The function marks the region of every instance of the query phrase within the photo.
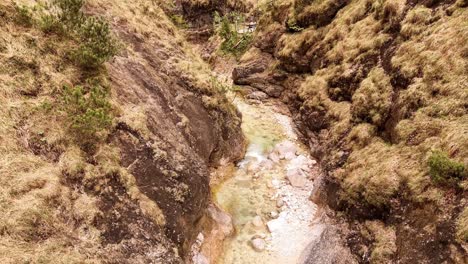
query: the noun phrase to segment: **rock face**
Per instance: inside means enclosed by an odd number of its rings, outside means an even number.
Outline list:
[[[148,39],[142,42],[133,32],[129,25],[116,25],[119,34],[132,48],[132,57],[117,57],[108,69],[112,85],[121,104],[134,106],[145,110],[144,116],[137,127],[133,122],[127,123],[123,116],[113,140],[121,146],[122,166],[128,167],[129,172],[135,176],[136,183],[142,193],[157,203],[162,210],[166,219],[165,233],[183,249],[187,249],[198,231],[194,228],[207,206],[209,197],[209,184],[208,166],[214,165],[221,159],[230,160],[238,158],[242,155],[243,137],[239,131],[240,119],[233,109],[221,110],[221,105],[211,109],[204,105],[201,96],[196,96],[195,92],[203,91],[204,87],[194,87],[191,74],[181,72],[168,61],[168,54],[172,53],[184,60],[185,55],[179,50],[166,50],[163,45]],[[230,128],[222,124],[232,124]],[[234,148],[229,146],[240,146]]]
[[[296,122],[308,141],[314,156],[321,158],[321,165],[327,175],[324,190],[327,204],[343,211],[352,223],[359,219],[356,229],[365,228],[367,220],[378,219],[386,223],[385,229],[395,230],[395,236],[372,233],[372,239],[360,236],[360,230],[352,234],[351,249],[361,260],[380,263],[403,262],[466,262],[467,239],[460,236],[466,228],[464,214],[459,209],[467,207],[465,180],[461,178],[451,187],[438,183],[427,160],[441,158],[434,149],[440,150],[448,163],[466,165],[468,154],[466,116],[466,71],[467,67],[466,44],[468,35],[454,33],[461,32],[468,13],[466,1],[349,1],[345,0],[297,1],[276,1],[259,22],[253,47],[245,56],[232,76],[237,84],[255,87],[272,96],[270,89],[291,107]],[[268,157],[276,163],[282,158],[276,152]],[[450,198],[432,199],[434,192]],[[433,46],[434,42],[442,39],[444,44]],[[446,49],[453,51],[450,57],[445,56]],[[376,242],[382,236],[388,240]],[[438,78],[433,78],[434,72],[438,72]],[[419,199],[426,201],[422,207]],[[278,85],[284,88],[269,88]]]
[[[240,85],[248,85],[261,91],[272,97],[279,97],[284,89],[280,84],[285,77],[280,74],[269,73],[268,70],[269,67],[273,61],[273,58],[269,55],[256,50],[252,53],[257,53],[262,54],[257,56],[255,60],[246,61],[242,61],[242,63],[233,70],[232,76],[234,83]]]
[[[126,52],[121,56],[117,56],[107,67],[111,85],[118,103],[124,107],[118,126],[112,138],[112,142],[120,147],[121,163],[135,178],[135,183],[140,192],[158,205],[162,212],[165,222],[162,230],[178,247],[182,256],[186,255],[199,230],[197,223],[203,216],[208,205],[210,195],[208,167],[217,165],[220,160],[227,162],[240,158],[243,153],[243,136],[240,130],[240,114],[207,83],[200,83],[197,78],[200,73],[183,70],[178,63],[185,61],[195,62],[199,59],[186,54],[176,40],[173,26],[169,24],[161,26],[154,25],[154,20],[148,20],[146,25],[159,31],[144,37],[136,33],[136,28],[141,28],[142,24],[132,23],[132,15],[113,7],[106,11],[116,17],[113,27],[119,38],[123,40],[127,48]],[[217,100],[217,104],[207,103],[211,100]],[[117,240],[125,239],[123,234]]]
[[[358,263],[347,248],[343,247],[343,242],[338,238],[340,237],[338,232],[332,228],[328,227],[323,230],[320,235],[318,239],[314,240],[314,242],[310,244],[304,252],[304,256],[300,263],[305,264],[331,263],[338,264],[356,264]]]

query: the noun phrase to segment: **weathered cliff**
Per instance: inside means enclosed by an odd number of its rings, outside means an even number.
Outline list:
[[[262,13],[252,48],[243,57],[233,74],[235,83],[256,88],[289,104],[315,156],[320,159],[327,176],[326,192],[314,199],[323,199],[335,209],[344,212],[354,231],[348,235],[348,244],[362,262],[383,263],[396,262],[403,263],[466,262],[467,195],[468,137],[467,116],[468,83],[467,25],[468,13],[466,1],[408,1],[404,0],[374,1],[361,0],[349,1],[327,1],[298,0],[266,2],[259,7]]]
[[[2,263],[34,262],[79,263],[89,262],[122,263],[182,263],[188,249],[198,232],[198,221],[203,215],[210,199],[208,168],[238,159],[242,156],[244,143],[240,128],[240,115],[213,83],[209,70],[186,43],[157,1],[124,1],[88,0],[81,9],[87,17],[99,17],[108,22],[118,47],[116,55],[99,68],[90,70],[90,65],[77,65],[75,47],[82,47],[78,35],[83,33],[63,32],[59,21],[66,21],[58,7],[49,8],[36,5],[34,1],[17,1],[16,10],[12,2],[0,4],[0,20],[3,26],[0,30],[0,101],[3,109],[0,114],[0,179],[2,192],[0,226],[0,259]],[[91,51],[107,52],[101,47],[91,46]],[[101,122],[104,129],[95,132],[96,122]],[[76,48],[84,59],[89,51]],[[104,42],[105,27],[97,41]],[[66,91],[72,89],[69,98]]]

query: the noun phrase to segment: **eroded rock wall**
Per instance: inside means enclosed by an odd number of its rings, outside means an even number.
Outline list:
[[[438,262],[463,263],[467,258],[466,237],[460,235],[466,226],[463,210],[466,206],[467,131],[466,118],[468,56],[465,44],[468,40],[466,1],[358,1],[308,1],[307,0],[266,2],[265,12],[259,21],[253,47],[243,57],[233,76],[235,83],[256,88],[289,104],[315,156],[320,159],[327,176],[327,186],[321,199],[337,210],[345,212],[354,230],[348,237],[349,245],[362,262],[383,263],[397,262],[408,263],[429,263]],[[455,184],[441,183],[434,179],[429,161],[435,149],[446,153],[447,157],[465,167]],[[268,90],[278,86],[282,88]]]
[[[88,0],[82,8],[87,17],[99,17],[108,22],[119,47],[117,55],[96,71],[83,70],[70,59],[70,49],[79,45],[73,37],[53,30],[45,31],[40,10],[34,1],[24,1],[0,4],[0,20],[5,26],[0,29],[0,71],[1,103],[5,110],[1,112],[0,146],[0,180],[2,184],[2,203],[0,263],[32,262],[79,263],[183,263],[188,250],[199,230],[198,221],[204,214],[210,199],[209,168],[237,160],[244,154],[244,139],[240,129],[241,116],[220,91],[214,86],[209,68],[193,51],[162,9],[163,1],[128,1]],[[92,149],[82,148],[80,135],[72,135],[64,108],[61,89],[64,85],[88,87],[89,83],[97,80],[108,89],[113,118],[111,127],[102,133]]]

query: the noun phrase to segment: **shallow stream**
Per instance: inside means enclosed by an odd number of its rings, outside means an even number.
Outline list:
[[[279,112],[285,112],[283,106],[271,103],[249,103],[241,99],[236,99],[235,103],[243,116],[242,129],[248,141],[248,147],[244,159],[238,163],[233,176],[215,188],[214,201],[225,211],[231,215],[236,234],[224,242],[223,249],[223,254],[217,263],[222,264],[246,264],[301,263],[303,251],[312,240],[320,234],[322,226],[313,224],[314,217],[317,207],[309,199],[313,184],[312,179],[317,175],[316,163],[309,155],[306,147],[298,139],[294,126],[290,117]]]

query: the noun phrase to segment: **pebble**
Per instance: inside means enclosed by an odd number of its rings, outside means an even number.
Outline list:
[[[273,211],[270,213],[270,217],[274,219],[278,218],[279,215],[277,211]]]
[[[280,208],[284,205],[284,201],[283,198],[278,198],[276,202],[276,206],[279,208]]]
[[[252,221],[252,224],[256,227],[261,227],[263,226],[263,222],[261,217],[257,215],[257,216],[254,217]]]
[[[265,240],[261,238],[255,238],[251,240],[250,243],[252,247],[255,251],[260,252],[264,251],[266,246]]]

